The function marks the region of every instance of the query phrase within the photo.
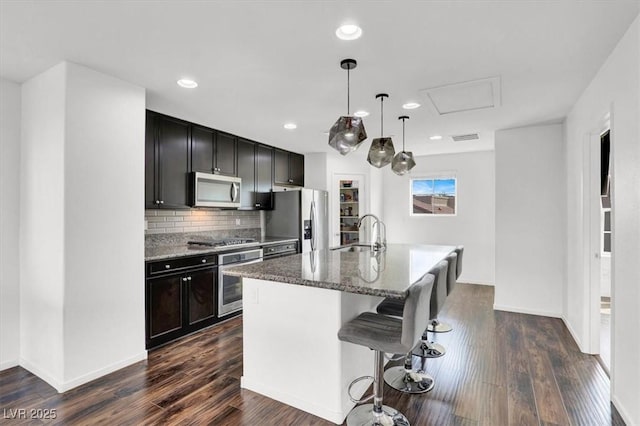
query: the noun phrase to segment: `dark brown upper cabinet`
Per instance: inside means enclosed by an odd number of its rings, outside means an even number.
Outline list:
[[[272,199],[273,185],[296,186],[304,186],[304,156],[238,137],[231,134],[216,130],[147,110],[146,121],[145,160],[145,205],[147,209],[160,208],[178,209],[189,208],[190,172],[201,172],[242,177],[240,209],[272,209],[273,203]]]
[[[188,208],[188,201],[190,138],[190,123],[152,112],[147,110],[146,120],[145,173],[145,204],[147,208]]]
[[[191,147],[192,171],[225,175],[232,176],[237,176],[237,138],[232,135],[196,125],[192,125],[192,142]]]
[[[255,149],[256,143],[240,138],[239,137],[237,146],[238,168],[238,175],[242,180],[240,197],[241,209],[253,209],[255,206]]]
[[[304,156],[299,154],[279,149],[274,149],[274,184],[278,185],[293,186],[304,186]]]
[[[273,150],[271,147],[250,141],[242,138],[238,138],[238,176],[242,178],[241,193],[241,209],[272,209],[272,172]]]

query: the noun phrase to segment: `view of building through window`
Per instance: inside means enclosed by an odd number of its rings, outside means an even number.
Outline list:
[[[412,208],[412,214],[417,215],[428,214],[445,215],[456,215],[456,178],[420,178],[418,179],[412,179],[411,184]]]

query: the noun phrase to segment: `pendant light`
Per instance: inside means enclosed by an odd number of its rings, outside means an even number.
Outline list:
[[[357,65],[356,59],[343,59],[340,64],[343,69],[347,70],[347,115],[339,118],[330,129],[329,138],[329,145],[344,155],[356,150],[359,146],[367,137],[363,122],[361,117],[350,116],[350,110],[349,96],[350,70],[354,69]]]
[[[368,155],[367,160],[373,167],[381,168],[391,163],[393,157],[395,153],[395,151],[391,137],[383,137],[384,134],[383,129],[383,101],[390,95],[382,93],[376,95],[376,99],[380,98],[381,104],[381,134],[380,138],[375,138],[372,142]]]
[[[396,174],[400,175],[404,175],[410,171],[416,164],[413,157],[413,152],[405,152],[405,120],[410,118],[407,116],[400,116],[398,119],[402,120],[403,124],[403,148],[401,152],[395,155],[392,161],[392,169]]]

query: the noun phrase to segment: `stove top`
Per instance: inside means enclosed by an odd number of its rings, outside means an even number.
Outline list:
[[[217,247],[232,246],[253,243],[257,241],[252,238],[227,238],[229,239],[215,240],[199,240],[189,241],[186,243],[190,246],[196,246]]]

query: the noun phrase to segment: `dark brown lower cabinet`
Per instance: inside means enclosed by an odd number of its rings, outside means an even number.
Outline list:
[[[170,274],[147,279],[146,284],[146,319],[147,324],[146,347],[149,349],[210,325],[217,321],[216,308],[217,304],[216,293],[217,267],[210,267],[201,269]]]
[[[189,274],[187,282],[187,292],[189,300],[189,313],[188,324],[193,325],[198,323],[215,317],[216,298],[215,283],[215,271],[211,270],[204,270]]]

